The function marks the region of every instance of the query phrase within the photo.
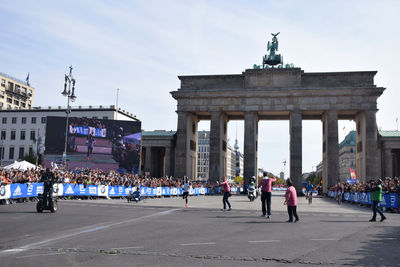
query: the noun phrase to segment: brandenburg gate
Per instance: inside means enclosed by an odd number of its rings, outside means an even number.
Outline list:
[[[210,120],[210,139],[209,172],[210,180],[218,180],[226,174],[227,123],[231,120],[244,120],[244,184],[248,184],[249,177],[257,176],[258,122],[262,120],[289,120],[290,148],[290,176],[297,190],[301,190],[302,166],[302,120],[322,120],[322,130],[323,187],[325,193],[328,187],[338,182],[339,173],[338,120],[354,120],[356,124],[356,164],[357,178],[361,181],[378,178],[380,174],[378,155],[376,112],[377,112],[377,99],[385,89],[374,84],[375,71],[306,73],[299,68],[290,67],[283,68],[263,68],[247,69],[242,74],[222,75],[179,76],[181,84],[179,89],[170,93],[177,102],[178,121],[175,154],[175,177],[187,176],[195,180],[197,176],[198,121],[203,120]],[[267,151],[268,147],[262,148]]]

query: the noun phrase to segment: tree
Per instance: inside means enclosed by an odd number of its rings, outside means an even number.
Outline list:
[[[239,176],[237,176],[234,178],[234,182],[238,184],[242,184],[243,182],[243,177]]]
[[[32,150],[28,153],[30,154],[25,154],[22,158],[21,160],[24,160],[29,162],[33,164],[36,164],[36,160],[37,158],[35,154],[34,154]]]
[[[310,173],[308,177],[306,179],[307,182],[310,181],[310,183],[314,185],[318,185],[320,182],[322,178],[317,176],[316,173],[317,172],[314,172]]]

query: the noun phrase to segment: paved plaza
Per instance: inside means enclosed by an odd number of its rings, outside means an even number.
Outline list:
[[[273,192],[272,218],[268,219],[261,216],[259,197],[255,202],[249,202],[245,196],[234,196],[230,198],[233,207],[232,211],[221,212],[222,196],[209,196],[189,197],[189,208],[185,208],[182,198],[148,199],[140,203],[128,203],[124,200],[70,200],[60,201],[59,210],[56,214],[47,213],[39,214],[35,212],[35,203],[20,203],[0,207],[0,258],[1,266],[181,266],[379,266],[400,266],[398,247],[400,240],[400,218],[398,214],[387,214],[388,220],[374,223],[368,222],[371,216],[370,208],[345,203],[340,206],[332,199],[315,198],[312,205],[308,205],[303,197],[299,200],[298,211],[300,218],[299,223],[285,223],[288,218],[282,192]]]

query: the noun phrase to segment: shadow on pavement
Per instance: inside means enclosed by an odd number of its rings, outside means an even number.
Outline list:
[[[365,242],[363,242],[361,248],[353,253],[359,259],[345,259],[346,262],[349,262],[355,265],[380,266],[398,266],[399,262],[399,254],[400,232],[400,226],[384,226],[384,233],[371,236],[373,238]]]
[[[0,214],[14,214],[29,213],[36,213],[38,212],[34,210],[32,211],[0,211]]]
[[[368,220],[320,220],[320,222],[333,223],[360,223],[360,222],[363,223],[368,222]]]

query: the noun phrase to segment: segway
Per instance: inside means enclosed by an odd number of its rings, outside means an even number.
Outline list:
[[[43,182],[43,193],[38,195],[39,200],[36,206],[36,209],[38,213],[42,213],[44,209],[45,210],[49,210],[53,213],[57,211],[58,207],[58,201],[57,197],[53,197],[53,192],[54,176],[50,171],[46,171],[46,173],[42,173],[42,177],[41,181]]]

